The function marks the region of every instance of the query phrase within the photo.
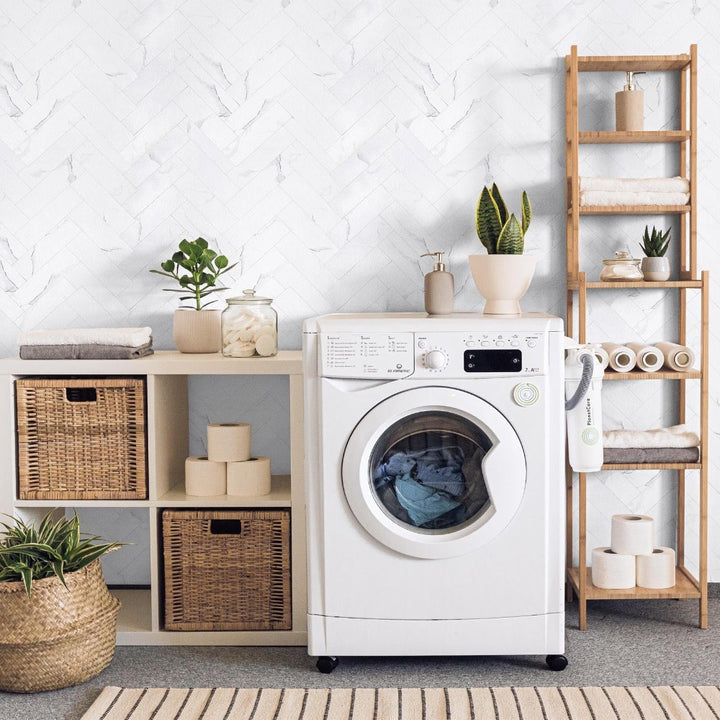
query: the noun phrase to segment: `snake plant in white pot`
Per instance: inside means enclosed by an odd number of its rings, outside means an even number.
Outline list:
[[[521,220],[509,212],[497,185],[493,183],[491,188],[483,187],[476,209],[476,231],[481,242],[487,251],[488,255],[470,255],[469,260],[471,272],[477,288],[486,301],[484,314],[521,314],[519,301],[529,287],[535,269],[536,257],[524,255],[524,238],[532,217],[532,209],[527,193],[523,190]]]

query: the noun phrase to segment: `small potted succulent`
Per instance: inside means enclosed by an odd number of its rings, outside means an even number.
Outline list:
[[[519,301],[529,287],[535,269],[536,257],[523,255],[525,235],[532,219],[532,209],[527,193],[523,190],[521,198],[521,219],[510,213],[497,186],[494,182],[491,188],[484,186],[477,203],[475,224],[478,237],[487,251],[488,255],[469,255],[469,262],[474,281],[479,291],[486,299],[484,314],[521,314]]]
[[[14,692],[34,692],[55,689],[84,682],[100,673],[112,660],[115,648],[116,624],[120,603],[108,590],[103,578],[99,557],[118,547],[120,543],[95,542],[101,538],[81,534],[78,517],[54,519],[51,511],[41,519],[38,527],[19,518],[11,518],[12,522],[0,522],[0,690]]]
[[[185,353],[206,353],[219,352],[222,347],[220,310],[207,308],[215,299],[207,299],[209,295],[228,288],[216,284],[219,277],[233,268],[238,263],[230,264],[227,257],[210,249],[207,241],[201,236],[191,242],[184,238],[179,244],[179,250],[169,259],[161,263],[161,270],[153,269],[149,271],[174,280],[179,284],[180,288],[164,288],[168,292],[181,293],[181,302],[190,301],[190,305],[182,306],[175,311],[173,323],[173,338],[179,351]]]
[[[653,227],[651,232],[646,224],[642,242],[640,246],[645,255],[641,263],[641,269],[643,273],[643,277],[645,281],[666,281],[670,276],[670,265],[669,260],[665,255],[667,251],[670,239],[671,227],[664,232]]]

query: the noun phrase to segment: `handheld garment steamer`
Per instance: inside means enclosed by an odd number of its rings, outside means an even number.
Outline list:
[[[603,462],[601,391],[603,368],[592,346],[576,346],[566,348],[565,374],[567,435],[569,464],[575,472],[596,472],[600,470]]]

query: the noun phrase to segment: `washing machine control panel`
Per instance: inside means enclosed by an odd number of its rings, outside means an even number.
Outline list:
[[[546,337],[541,333],[495,332],[476,333],[447,332],[443,333],[415,333],[415,377],[464,377],[487,374],[504,375],[543,375],[546,365]]]
[[[414,351],[414,336],[412,332],[400,333],[349,333],[341,332],[324,334],[320,337],[320,370],[323,377],[350,378],[402,378],[413,374],[415,358]]]
[[[367,333],[345,332],[321,334],[319,346],[320,375],[326,377],[364,379],[369,378],[437,377],[456,378],[490,375],[543,375],[546,367],[546,337],[541,333],[465,333],[452,331],[427,333],[399,332],[392,333],[372,332]]]

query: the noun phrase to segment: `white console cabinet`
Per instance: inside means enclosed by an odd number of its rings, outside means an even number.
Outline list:
[[[123,603],[118,624],[118,645],[305,645],[307,641],[306,622],[306,555],[304,497],[303,377],[301,351],[282,351],[273,358],[226,359],[220,354],[182,354],[175,352],[161,351],[147,357],[133,360],[25,360],[14,358],[0,360],[0,512],[37,520],[51,508],[145,508],[149,516],[150,589],[114,590]],[[17,490],[16,437],[14,381],[20,377],[49,377],[54,376],[137,376],[146,378],[147,398],[147,431],[148,499],[142,500],[19,500]],[[292,629],[287,631],[234,631],[188,632],[166,631],[162,629],[163,585],[160,515],[165,508],[210,508],[290,508],[291,514]],[[188,376],[247,376],[246,382],[252,382],[252,376],[283,375],[288,377],[290,417],[290,475],[273,475],[271,494],[259,497],[242,498],[223,496],[208,498],[186,496],[184,492],[184,460],[189,455],[188,424]]]

